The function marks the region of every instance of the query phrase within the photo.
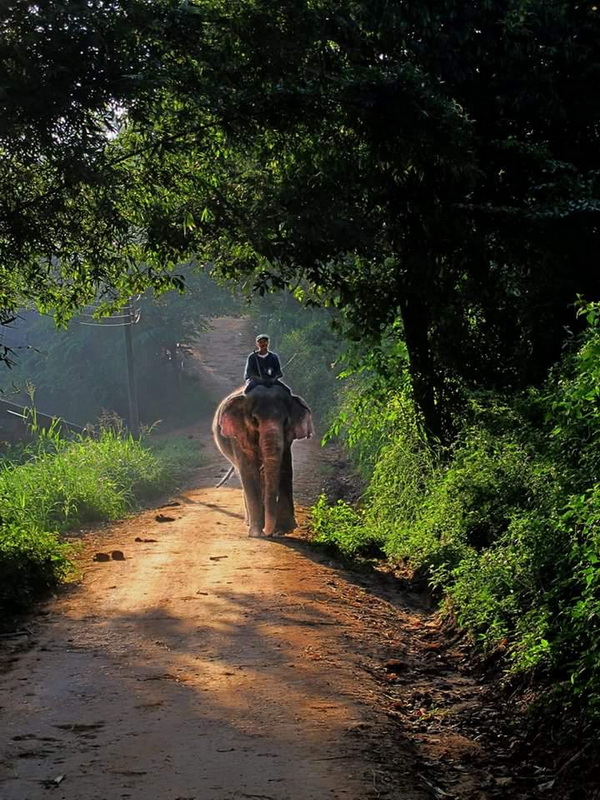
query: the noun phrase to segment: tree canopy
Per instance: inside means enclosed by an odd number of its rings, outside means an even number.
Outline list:
[[[7,65],[0,127],[2,219],[0,224],[1,306],[10,309],[28,298],[67,313],[102,287],[120,298],[149,284],[164,288],[176,263],[192,254],[215,265],[217,272],[261,291],[280,286],[303,287],[309,300],[338,307],[348,336],[374,341],[400,317],[416,399],[432,434],[441,435],[448,422],[443,418],[458,381],[469,386],[512,388],[539,382],[558,356],[568,328],[574,326],[577,295],[598,300],[600,284],[592,262],[598,239],[600,17],[595,5],[559,0],[496,0],[393,3],[388,2],[268,0],[85,3],[8,3],[1,20],[3,61]]]

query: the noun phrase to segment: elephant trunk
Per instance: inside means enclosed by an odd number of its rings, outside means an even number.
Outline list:
[[[263,469],[264,504],[265,518],[264,533],[268,536],[272,536],[276,529],[278,501],[282,458],[284,445],[283,432],[278,426],[270,426],[262,431],[260,438]]]

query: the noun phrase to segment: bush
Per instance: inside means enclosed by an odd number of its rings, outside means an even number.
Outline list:
[[[600,485],[596,485],[583,495],[573,497],[562,521],[576,534],[572,539],[570,551],[567,555],[565,569],[566,575],[560,587],[560,611],[556,619],[556,647],[563,663],[567,664],[570,685],[577,696],[588,705],[594,714],[600,715]]]
[[[321,495],[312,510],[312,528],[314,535],[313,542],[330,548],[346,557],[354,557],[362,555],[371,555],[375,552],[381,553],[381,547],[382,541],[378,535],[366,528],[361,515],[341,499],[333,506],[328,505],[326,497]]]
[[[19,609],[27,607],[35,598],[54,588],[68,575],[71,568],[70,556],[72,548],[67,544],[60,541],[56,533],[42,530],[36,527],[26,528],[15,525],[1,524],[0,529],[0,609]]]
[[[557,687],[571,687],[571,698],[580,701],[591,715],[600,713],[600,433],[600,304],[583,309],[590,326],[577,347],[565,356],[541,390],[507,398],[493,394],[472,396],[462,412],[462,428],[451,449],[434,451],[427,444],[407,388],[393,390],[374,375],[353,375],[355,393],[346,399],[334,429],[351,448],[369,484],[359,512],[341,504],[329,508],[322,498],[315,509],[316,539],[334,544],[344,553],[352,555],[376,542],[392,560],[400,560],[429,577],[430,584],[443,592],[445,606],[484,652],[502,652],[506,669],[513,674],[541,672]]]
[[[479,552],[471,550],[452,571],[448,572],[442,582],[448,593],[448,599],[460,625],[475,636],[484,651],[494,650],[501,642],[509,655],[512,669],[519,671],[541,666],[550,666],[553,660],[552,648],[549,641],[552,637],[552,622],[555,613],[553,596],[551,590],[558,575],[556,568],[562,542],[557,528],[553,529],[544,517],[531,514],[514,519],[505,534],[493,545]]]

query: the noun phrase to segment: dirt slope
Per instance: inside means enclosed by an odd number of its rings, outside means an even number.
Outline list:
[[[206,463],[198,472],[193,489],[182,491],[167,505],[85,535],[81,583],[62,593],[14,636],[3,641],[6,673],[0,677],[0,800],[37,800],[51,796],[68,800],[238,800],[300,800],[455,797],[460,798],[518,797],[512,777],[500,768],[489,774],[490,757],[472,717],[487,718],[500,741],[502,728],[476,683],[457,668],[460,652],[440,643],[437,622],[381,577],[348,573],[338,564],[310,550],[300,535],[271,540],[248,539],[242,517],[241,493],[234,479],[223,489],[213,488],[226,465],[209,440],[209,419],[187,430],[206,450]],[[242,320],[220,320],[216,331],[201,338],[193,368],[201,371],[216,400],[237,385],[252,335]],[[315,499],[337,455],[319,450],[318,438],[294,444],[297,496],[306,504]],[[230,367],[226,376],[214,372],[226,355]],[[102,563],[92,559],[97,552],[117,555]]]

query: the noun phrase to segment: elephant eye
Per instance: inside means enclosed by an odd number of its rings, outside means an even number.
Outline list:
[[[254,416],[251,417],[251,422],[254,427],[258,428],[259,426],[259,421],[258,417]]]

